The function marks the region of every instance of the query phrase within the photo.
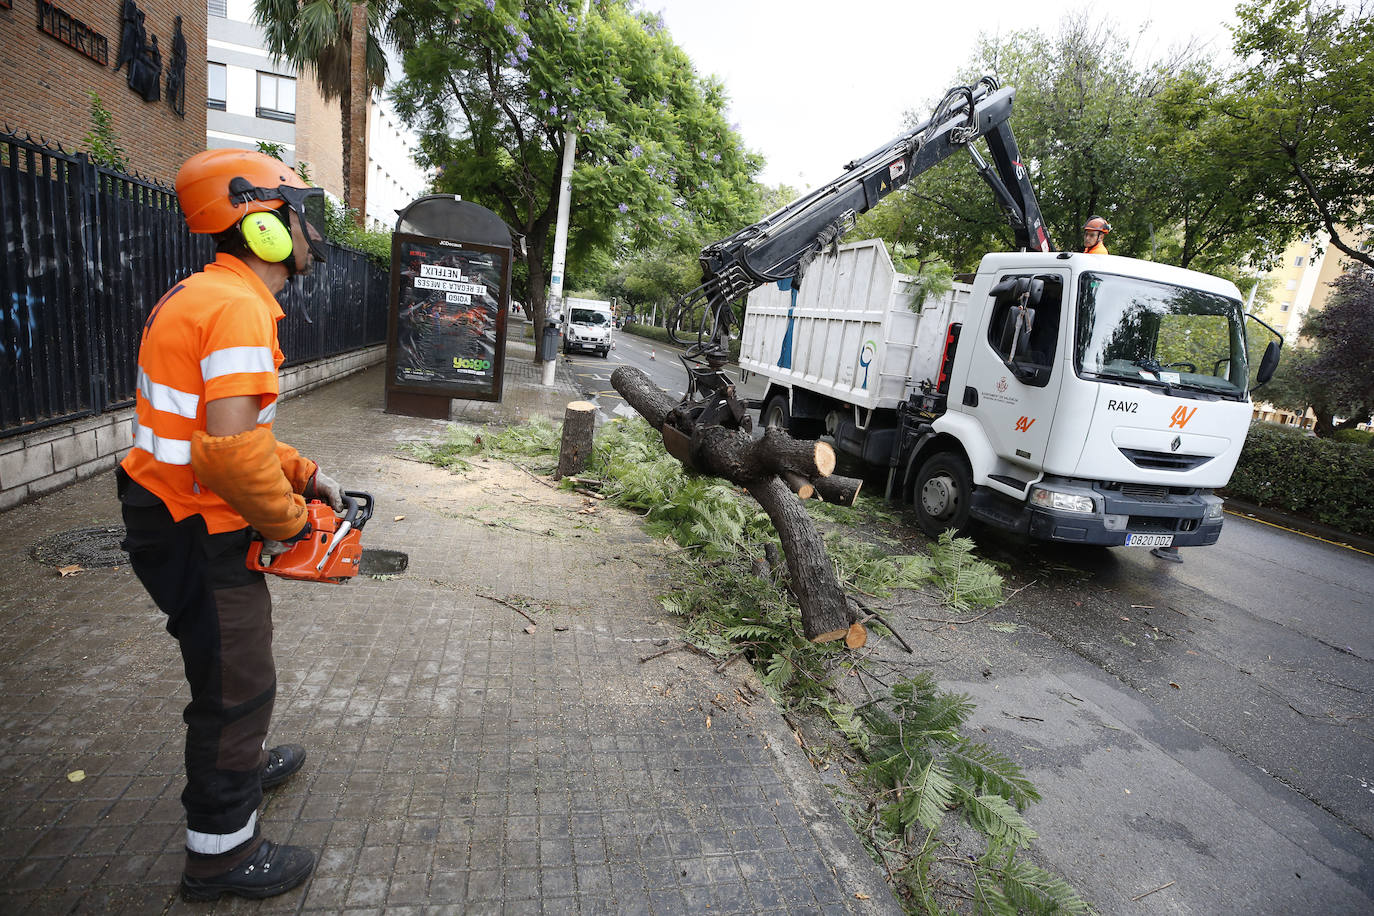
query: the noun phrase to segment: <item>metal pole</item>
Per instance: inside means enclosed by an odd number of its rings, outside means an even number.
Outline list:
[[[546,323],[554,313],[562,314],[564,280],[571,194],[570,181],[574,166],[576,142],[576,134],[570,129],[565,132],[555,239],[545,317]],[[542,383],[546,388],[554,384],[556,357],[544,363]],[[590,0],[583,0],[581,15],[584,19],[588,14]]]

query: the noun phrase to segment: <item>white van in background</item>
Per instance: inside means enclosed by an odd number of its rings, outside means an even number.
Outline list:
[[[614,319],[611,302],[607,301],[569,297],[564,300],[564,307],[562,325],[564,354],[571,353],[575,350],[592,351],[606,359],[613,345]]]

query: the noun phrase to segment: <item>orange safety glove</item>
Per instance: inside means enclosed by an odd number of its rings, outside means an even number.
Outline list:
[[[291,542],[308,528],[308,519],[304,499],[295,492],[283,469],[270,428],[263,426],[225,437],[211,436],[204,431],[196,431],[192,438],[192,466],[198,480],[223,499],[266,539]]]

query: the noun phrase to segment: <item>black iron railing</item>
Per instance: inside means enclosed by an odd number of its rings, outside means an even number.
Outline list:
[[[214,257],[211,241],[186,231],[173,190],[160,183],[95,165],[84,155],[0,131],[0,239],[5,260],[0,266],[0,438],[126,406],[134,401],[138,341],[147,311],[176,280],[198,269]],[[280,297],[287,315],[280,325],[282,346],[290,366],[385,342],[389,275],[359,252],[331,245],[328,259],[308,277],[291,282]]]

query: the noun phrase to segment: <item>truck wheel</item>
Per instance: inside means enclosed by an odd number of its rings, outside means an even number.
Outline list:
[[[971,475],[962,459],[948,451],[938,453],[923,464],[917,478],[913,499],[919,525],[927,536],[937,537],[947,529],[953,529],[959,535],[968,527],[970,515]]]
[[[781,393],[773,396],[764,404],[760,417],[762,427],[774,426],[786,430],[794,439],[817,439],[826,432],[824,422],[819,420],[795,418],[790,415],[787,394]]]
[[[787,430],[791,422],[787,396],[783,394],[774,394],[765,404],[761,412],[760,418],[761,426],[766,427],[772,426]]]

